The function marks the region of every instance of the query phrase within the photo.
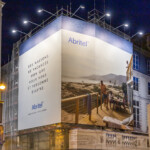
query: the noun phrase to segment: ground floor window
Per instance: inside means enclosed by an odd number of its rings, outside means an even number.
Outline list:
[[[139,102],[137,101],[133,101],[133,115],[134,119],[133,117],[134,121],[134,127],[139,128],[140,128],[140,123],[139,110]]]

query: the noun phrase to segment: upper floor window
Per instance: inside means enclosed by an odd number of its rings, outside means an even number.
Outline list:
[[[148,82],[148,95],[150,95],[150,82]]]
[[[138,70],[139,68],[139,55],[135,54],[133,54],[133,69]]]
[[[139,87],[139,79],[135,77],[133,77],[133,89],[137,91],[138,91]]]
[[[147,73],[150,74],[150,60],[147,60]]]
[[[139,101],[137,101],[133,100],[133,106],[135,106],[139,107]]]

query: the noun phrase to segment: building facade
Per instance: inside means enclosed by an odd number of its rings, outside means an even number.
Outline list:
[[[133,111],[135,115],[134,116],[135,123],[135,127],[140,128],[143,132],[147,132],[148,128],[147,123],[147,106],[150,102],[150,97],[149,93],[150,85],[149,66],[149,52],[145,50],[142,50],[146,52],[147,53],[142,53],[135,45],[134,49],[133,58]]]
[[[139,130],[146,133],[147,131],[148,133],[147,118],[147,106],[150,102],[149,89],[150,76],[149,75],[149,56],[150,54],[148,50],[142,46],[139,46],[135,41],[133,48],[133,57],[131,60],[130,64],[129,64],[127,73],[128,87],[127,89],[130,94],[131,92],[130,97],[133,97],[127,99],[130,100],[129,103],[131,107],[133,106],[133,110],[131,108],[131,111],[133,111],[134,116],[134,126],[136,130]],[[144,36],[144,42],[146,41]],[[143,44],[146,45],[146,44],[147,43]]]
[[[20,90],[18,85],[19,81],[19,53],[21,44],[29,38],[26,36],[13,45],[12,57],[10,62],[2,67],[2,78],[4,82],[8,85],[6,90],[3,94],[3,99],[5,99],[4,110],[3,125],[4,123],[4,150],[12,150],[16,149],[21,150],[46,150],[53,149],[51,150],[72,149],[113,149],[119,149],[122,147],[125,149],[134,149],[145,150],[149,149],[148,139],[148,135],[144,133],[138,135],[132,132],[132,131],[116,129],[111,129],[104,126],[99,127],[94,125],[92,126],[79,124],[77,119],[82,118],[77,115],[75,117],[76,123],[58,123],[50,125],[39,127],[35,127],[30,129],[18,130],[18,91]],[[128,96],[130,100],[130,113],[134,112],[134,124],[137,129],[140,128],[144,132],[148,131],[146,126],[143,121],[146,121],[146,113],[145,109],[148,102],[148,97],[145,97],[146,93],[143,89],[143,84],[139,84],[140,82],[144,82],[149,85],[148,77],[144,75],[142,66],[140,71],[138,66],[140,62],[144,62],[145,56],[140,56],[144,59],[138,57],[137,54],[142,55],[134,50],[133,56],[128,66],[132,66],[133,63],[133,68],[128,67],[129,76],[128,82],[132,83],[128,92],[129,94]],[[116,36],[119,40],[120,36],[128,42],[129,42],[129,37],[123,33],[118,30],[117,31],[113,31],[111,26],[108,25],[101,22],[100,21],[98,25],[106,29],[109,35],[113,33],[111,31],[115,32],[113,36]],[[70,42],[76,46],[87,47],[87,43],[83,43],[82,41],[74,42],[76,41],[71,39],[68,43]],[[84,104],[85,98],[82,102],[76,101],[76,110],[75,114],[79,114],[80,111],[77,105]],[[89,25],[88,23],[78,20],[74,21],[79,22],[83,25]],[[62,22],[71,30],[72,30],[72,26],[68,26],[67,22]],[[72,19],[68,17],[63,17],[68,20],[72,23]],[[33,30],[28,35],[34,35]],[[90,20],[90,26],[96,26],[91,24],[92,20]],[[73,115],[69,116],[71,121]],[[86,144],[90,142],[91,147]],[[68,12],[63,14],[68,16]],[[133,94],[130,89],[134,89]],[[62,18],[62,9],[60,14]],[[40,31],[37,28],[35,31]],[[142,102],[140,97],[143,98]],[[117,88],[115,83],[115,88]],[[97,103],[98,106],[98,100]]]

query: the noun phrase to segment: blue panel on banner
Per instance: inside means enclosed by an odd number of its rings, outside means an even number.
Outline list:
[[[35,46],[47,38],[61,29],[61,21],[62,17],[59,17],[59,18],[55,20],[44,28],[31,37],[23,43],[21,44],[20,49],[19,55],[21,55],[28,51],[29,50],[33,47]]]
[[[104,41],[121,49],[131,54],[133,53],[133,44],[130,42],[124,39],[109,31],[108,31],[105,29],[99,26],[92,23],[90,23],[76,19],[67,17],[63,17],[62,22],[62,29],[65,29],[71,31],[76,32],[87,35],[95,37]]]
[[[132,43],[108,31],[97,25],[69,17],[61,16],[55,20],[44,28],[30,38],[22,44],[21,43],[20,50],[20,55],[24,54],[24,53],[50,36],[61,29],[63,29],[83,34],[90,36],[95,37],[104,41],[121,49],[131,54],[133,53],[133,47]]]

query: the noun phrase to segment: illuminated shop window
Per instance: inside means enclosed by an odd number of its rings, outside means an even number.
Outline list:
[[[137,91],[138,91],[139,82],[138,78],[134,77],[133,78],[133,89]]]
[[[133,57],[133,69],[138,70],[139,70],[139,56],[136,54],[134,54]]]

